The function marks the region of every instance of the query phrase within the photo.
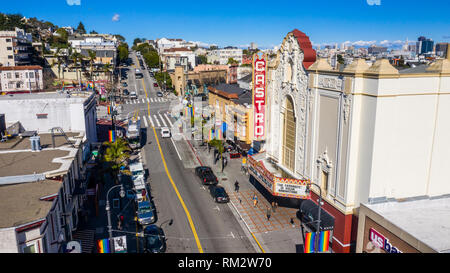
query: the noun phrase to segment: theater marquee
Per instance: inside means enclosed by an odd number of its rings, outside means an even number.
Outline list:
[[[259,141],[264,140],[265,136],[265,116],[266,96],[266,92],[267,60],[267,55],[260,52],[253,55],[253,95],[254,117],[254,140]]]

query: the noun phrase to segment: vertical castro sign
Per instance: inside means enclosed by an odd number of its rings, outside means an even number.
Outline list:
[[[260,52],[253,55],[253,98],[254,120],[254,140],[260,141],[264,139],[265,135],[265,117],[266,95],[266,78],[267,58],[266,54]]]

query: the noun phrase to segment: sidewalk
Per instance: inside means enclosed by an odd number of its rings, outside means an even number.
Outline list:
[[[188,142],[196,154],[203,165],[211,167],[219,180],[219,184],[225,188],[230,197],[232,209],[236,210],[239,216],[244,222],[249,231],[254,235],[259,243],[266,253],[295,253],[302,252],[303,244],[299,220],[296,216],[297,209],[283,207],[279,207],[271,214],[270,221],[267,218],[266,213],[267,207],[271,207],[270,202],[253,186],[249,180],[249,176],[241,172],[241,166],[242,158],[232,159],[228,159],[228,163],[222,174],[222,166],[220,160],[214,165],[213,157],[214,153],[212,147],[209,154],[207,146],[200,146],[197,141],[192,140]],[[252,198],[255,193],[259,199],[256,208],[254,206]],[[234,184],[236,180],[239,182],[239,192],[234,192]],[[292,219],[294,224],[290,224]]]

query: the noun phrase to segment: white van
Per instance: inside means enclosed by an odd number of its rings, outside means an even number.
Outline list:
[[[129,96],[131,99],[137,99],[138,97],[136,91],[130,91]]]
[[[164,127],[162,127],[161,130],[161,137],[164,138],[169,138],[171,137],[171,133],[169,129],[170,128]]]

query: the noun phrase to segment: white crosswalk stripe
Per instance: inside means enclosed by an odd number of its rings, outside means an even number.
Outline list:
[[[147,102],[150,102],[148,97],[146,98]]]
[[[162,122],[164,125],[164,127],[167,127],[167,125],[164,119],[161,115],[161,114],[158,113],[159,117],[161,118]]]
[[[173,124],[170,119],[165,112],[164,115],[168,121],[171,127],[173,126]]]
[[[148,123],[146,118],[144,117],[146,116],[143,116],[144,124],[145,124],[145,128],[149,127],[148,126]]]
[[[152,97],[150,100],[152,102],[154,102]]]
[[[146,100],[142,99],[142,103],[145,103],[145,101]]]
[[[153,115],[153,116],[155,119],[157,123],[158,127],[160,127],[161,126],[159,121],[156,115]]]
[[[148,115],[149,120],[152,126],[153,128],[154,126],[154,124],[152,119],[150,115]]]

